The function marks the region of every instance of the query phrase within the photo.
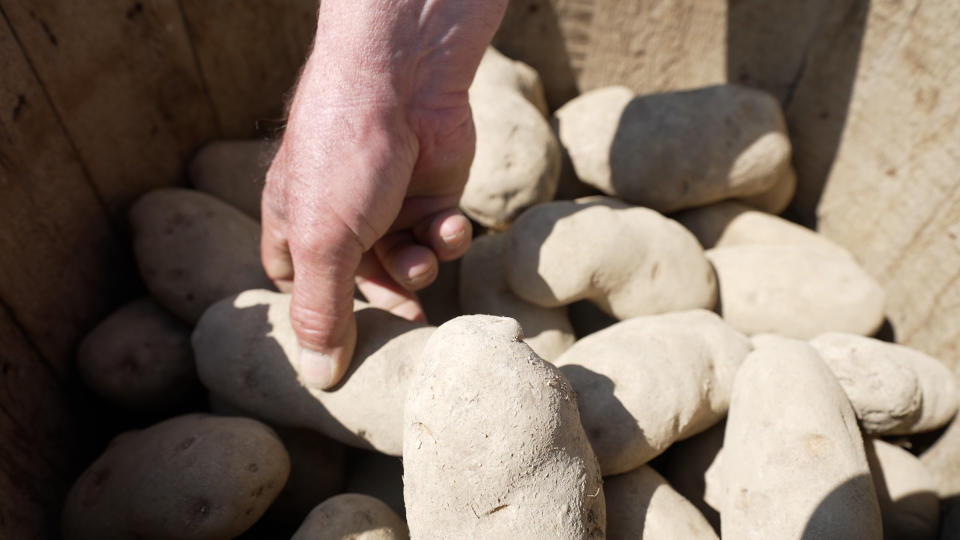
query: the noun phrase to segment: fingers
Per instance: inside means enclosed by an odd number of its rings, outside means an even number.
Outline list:
[[[409,291],[419,290],[427,286],[436,278],[439,267],[437,257],[430,248],[416,243],[412,234],[408,232],[398,232],[386,235],[374,244],[373,250],[382,267],[393,281]]]
[[[472,234],[472,226],[469,220],[455,207],[438,213],[423,221],[413,229],[413,233],[418,242],[431,248],[440,262],[446,262],[458,258],[464,254],[469,247]]]
[[[321,219],[307,227],[290,228],[302,232],[304,236],[290,239],[291,256],[296,270],[294,275],[290,316],[293,328],[298,337],[301,348],[296,368],[303,384],[312,388],[328,389],[339,382],[350,364],[356,339],[356,324],[353,312],[354,276],[361,261],[362,247],[349,228],[334,219]]]
[[[363,257],[357,272],[356,282],[358,287],[369,303],[375,307],[388,311],[396,315],[410,320],[426,322],[426,317],[421,305],[415,294],[397,283],[383,268],[379,260],[373,252],[367,252]]]
[[[261,260],[266,274],[274,283],[281,292],[291,292],[293,284],[294,270],[289,248],[284,230],[285,226],[265,201],[262,205],[262,212]]]

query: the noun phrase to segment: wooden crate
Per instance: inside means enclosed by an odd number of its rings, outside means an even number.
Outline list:
[[[107,312],[137,290],[125,219],[126,208],[139,194],[159,186],[182,184],[184,160],[206,139],[266,134],[280,127],[283,100],[308,49],[314,25],[315,0],[0,0],[0,335],[0,538],[56,537],[60,500],[80,466],[77,447],[90,426],[82,422],[72,361],[77,341]],[[496,43],[507,53],[541,69],[554,107],[582,90],[622,82],[643,93],[731,81],[767,89],[783,102],[794,145],[801,188],[790,212],[851,249],[888,291],[888,312],[898,339],[960,366],[960,126],[960,33],[960,3],[946,0],[513,0]]]

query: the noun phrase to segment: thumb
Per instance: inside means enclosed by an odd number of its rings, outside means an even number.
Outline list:
[[[290,315],[292,325],[301,346],[296,368],[303,384],[309,388],[329,389],[340,381],[350,364],[356,340],[356,324],[353,312],[354,277],[363,253],[363,248],[359,240],[347,226],[336,219],[293,229],[305,233],[298,239],[290,238],[290,248],[295,270]]]

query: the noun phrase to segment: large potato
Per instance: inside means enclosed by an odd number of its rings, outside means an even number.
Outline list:
[[[161,305],[188,323],[195,324],[208,306],[225,297],[249,289],[274,288],[263,269],[260,258],[260,228],[257,222],[231,206],[205,193],[181,188],[166,188],[152,191],[141,197],[129,211],[133,230],[134,250],[138,266],[149,291]]]
[[[404,414],[404,499],[412,538],[603,538],[605,525],[604,500],[600,470],[579,420],[575,396],[569,383],[559,370],[538,357],[522,340],[522,331],[514,319],[476,315],[460,317],[443,325],[430,338],[410,386]]]
[[[289,319],[290,295],[255,289],[218,302],[206,312],[194,331],[193,342],[199,376],[203,384],[222,400],[273,424],[315,430],[348,445],[399,455],[401,450],[403,405],[410,376],[425,344],[434,328],[402,319],[375,308],[361,307],[355,312],[358,331],[356,349],[349,369],[340,384],[331,391],[308,389],[301,384],[296,374],[299,346]]]
[[[749,340],[711,312],[698,310],[629,319],[581,339],[555,362],[569,379],[577,395],[582,422],[605,475],[619,474],[636,468],[660,454],[675,441],[693,436],[719,422],[726,413],[735,376],[740,363],[751,349]]]
[[[700,540],[717,539],[717,535],[704,517],[691,503],[673,489],[667,481],[649,466],[643,466],[630,472],[604,478],[604,488],[607,504],[607,537],[611,540],[650,540],[669,539]]]
[[[351,493],[344,493],[328,499],[311,511],[301,526],[290,540],[405,540],[409,538],[407,527],[403,520],[385,504],[379,500],[367,495]]]
[[[71,540],[126,538],[224,540],[236,537],[257,521],[283,487],[288,477],[290,464],[286,451],[274,432],[256,420],[203,415],[186,415],[167,420],[141,431],[129,432],[117,437],[100,457],[84,472],[71,489],[64,507],[62,529],[64,539]]]
[[[955,376],[946,366],[936,359],[914,349],[857,335],[833,332],[820,335],[810,341],[836,376],[851,402],[863,429],[868,433],[888,435],[909,434],[933,430],[946,425],[956,414],[960,397]]]
[[[543,359],[551,362],[572,346],[575,340],[573,329],[564,307],[547,308],[525,301],[514,294],[506,281],[503,254],[506,236],[502,234],[490,234],[474,239],[461,264],[460,302],[465,314],[484,314],[504,316],[516,319],[524,331],[524,341]]]
[[[774,336],[765,336],[755,342],[756,348],[744,361],[736,378],[726,428],[722,454],[719,463],[721,534],[723,538],[749,539],[824,538],[879,540],[882,536],[881,516],[860,433],[853,410],[835,377],[813,348],[802,342]]]
[[[597,197],[572,201],[560,201],[538,205],[525,212],[509,232],[505,254],[508,282],[517,296],[544,307],[556,307],[588,298],[606,312],[620,319],[664,312],[713,307],[716,301],[716,282],[714,273],[694,236],[677,223],[649,209],[629,205],[608,197]]]
[[[836,331],[868,335],[878,330],[883,322],[885,295],[879,284],[857,264],[851,256],[835,250],[811,245],[775,245],[751,244],[708,249],[706,254],[716,271],[720,292],[719,304],[723,318],[736,328],[748,334],[773,333],[800,339],[808,339],[825,332]]]
[[[78,371],[85,384],[110,403],[128,410],[150,413],[168,412],[176,410],[200,395],[201,388],[196,373],[190,341],[190,328],[164,310],[148,297],[124,305],[106,318],[80,344],[77,357]]]
[[[580,180],[610,195],[631,203],[666,212],[704,205],[725,199],[758,195],[769,191],[793,174],[790,162],[791,149],[780,106],[776,99],[760,91],[732,85],[636,97],[627,87],[608,87],[587,92],[560,108],[555,114],[560,139]]]
[[[459,205],[466,214],[484,226],[496,229],[505,229],[527,208],[535,204],[552,200],[556,191],[560,172],[561,160],[559,144],[548,122],[528,100],[511,88],[497,85],[475,86],[470,88],[469,97],[477,137],[476,152]]]
[[[188,169],[189,178],[195,188],[214,196],[259,221],[261,210],[261,196],[265,181],[265,176],[275,152],[276,143],[268,140],[216,140],[208,143],[201,148],[190,162]]]

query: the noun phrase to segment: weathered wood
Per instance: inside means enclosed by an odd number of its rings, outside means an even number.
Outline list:
[[[871,6],[864,43],[843,136],[818,209],[819,230],[848,247],[880,281],[888,293],[888,312],[899,341],[924,349],[960,370],[960,144],[960,56],[956,55],[960,42],[955,23],[960,19],[960,4],[949,0],[906,1],[874,0]]]
[[[289,94],[309,51],[315,31],[318,0],[181,0],[188,31],[224,135],[230,138],[250,137],[256,134],[271,135],[282,125],[284,101]]]
[[[53,538],[59,519],[59,507],[68,483],[67,472],[70,468],[76,431],[70,408],[65,405],[63,388],[4,309],[0,306],[0,538]]]
[[[11,24],[101,196],[114,218],[119,219],[132,200],[148,189],[180,182],[184,159],[199,143],[218,135],[215,116],[200,77],[178,4],[175,0],[144,2],[132,0],[0,0],[0,6]]]
[[[54,111],[6,23],[0,19],[0,114],[0,252],[4,255],[0,268],[0,297],[35,348],[61,377],[70,363],[77,340],[107,308],[120,279],[118,274],[130,269],[123,266],[106,215]]]

